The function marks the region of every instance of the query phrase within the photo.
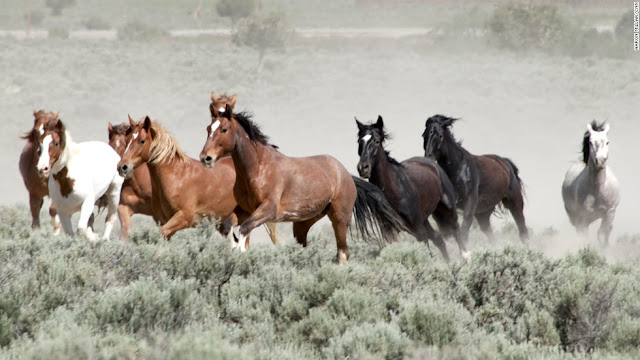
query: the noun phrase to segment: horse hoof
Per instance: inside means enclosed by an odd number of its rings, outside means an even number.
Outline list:
[[[467,251],[463,251],[462,253],[461,251],[461,255],[462,259],[466,261],[470,259],[471,255],[471,252]]]

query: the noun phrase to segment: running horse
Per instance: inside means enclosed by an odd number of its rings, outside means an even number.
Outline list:
[[[607,246],[616,209],[620,201],[618,180],[607,165],[609,140],[607,135],[610,128],[609,124],[598,124],[595,120],[587,124],[587,130],[583,135],[582,157],[583,161],[570,167],[566,174],[562,189],[562,194],[566,211],[572,224],[583,238],[587,237],[588,226],[597,219],[602,219],[598,234],[598,240],[603,246]]]
[[[236,179],[233,191],[240,207],[251,214],[241,225],[239,230],[241,250],[246,249],[244,240],[252,229],[266,222],[293,222],[293,233],[298,243],[306,247],[308,232],[312,225],[326,215],[331,221],[337,244],[337,262],[345,265],[349,257],[347,242],[347,231],[354,213],[358,232],[368,235],[377,230],[387,242],[393,240],[399,231],[405,230],[402,220],[387,202],[379,188],[363,180],[351,176],[344,166],[333,157],[326,155],[296,158],[286,156],[272,145],[247,113],[233,113],[233,107],[227,104],[224,113],[214,106],[210,106],[212,120],[207,129],[208,135],[199,159],[205,166],[216,168],[226,159],[225,155],[231,155],[236,171]]]
[[[116,168],[119,158],[118,154],[110,147],[102,142],[94,141],[75,143],[67,132],[62,121],[56,117],[46,123],[39,137],[39,156],[36,168],[41,175],[49,178],[48,186],[51,199],[57,210],[64,230],[71,237],[74,233],[70,217],[79,210],[78,232],[91,240],[97,239],[91,227],[94,206],[104,195],[107,203],[107,213],[103,238],[108,239],[117,216],[117,207],[120,197],[120,191],[124,179],[118,175]]]
[[[49,121],[58,119],[60,113],[55,113],[42,110],[37,111],[33,110],[34,122],[32,129],[24,135],[20,137],[27,141],[21,153],[19,161],[19,169],[25,185],[29,194],[29,204],[32,217],[32,222],[31,227],[35,229],[40,227],[40,210],[43,204],[44,197],[49,196],[48,182],[48,178],[40,175],[36,168],[39,155],[39,138],[44,132],[44,126]],[[54,228],[54,234],[58,234],[60,230],[60,225],[55,206],[52,202],[49,208],[49,213],[51,217],[51,222]]]
[[[232,192],[236,177],[233,161],[230,157],[221,160],[219,165],[212,169],[204,168],[199,161],[188,157],[181,149],[175,139],[157,122],[152,120],[148,116],[137,122],[129,117],[130,126],[126,138],[126,148],[118,166],[119,173],[129,179],[137,167],[146,162],[151,180],[152,197],[151,201],[153,217],[162,224],[161,231],[162,235],[170,239],[177,231],[194,226],[198,220],[207,217],[214,217],[222,220],[218,229],[225,236],[230,234],[231,226],[237,224],[239,219],[245,219],[249,215],[242,212],[236,213],[237,204]],[[275,229],[269,230],[273,243],[277,243]]]
[[[429,222],[428,217],[433,215],[442,234],[455,236],[462,256],[465,260],[469,255],[464,244],[460,241],[454,188],[444,170],[433,160],[423,157],[415,157],[399,162],[390,156],[389,152],[384,149],[385,142],[390,138],[384,127],[383,118],[379,115],[377,121],[366,125],[355,119],[358,129],[358,154],[360,158],[357,168],[361,177],[367,179],[373,184],[381,188],[386,198],[403,220],[410,233],[418,240],[426,242],[431,239],[438,248],[447,262],[449,258],[443,238],[439,233],[435,231]]]
[[[427,120],[423,137],[423,147],[425,151],[425,156],[436,160],[446,173],[453,184],[457,198],[457,206],[463,210],[463,220],[460,230],[462,241],[466,244],[470,227],[474,216],[483,232],[492,240],[493,234],[490,222],[490,218],[500,203],[511,212],[517,225],[521,241],[528,242],[528,233],[523,212],[524,204],[523,184],[519,176],[519,170],[511,160],[497,155],[474,155],[462,147],[461,143],[456,141],[450,129],[457,119],[435,114]]]
[[[146,164],[142,164],[133,170],[132,176],[124,180],[121,190],[120,201],[118,207],[118,214],[120,219],[121,229],[121,238],[125,241],[129,241],[130,218],[134,214],[140,214],[153,216],[151,201],[152,194],[149,170]],[[130,128],[130,124],[124,123],[115,126],[108,122],[108,131],[109,145],[122,157],[126,147],[126,135]],[[156,221],[160,220],[153,218]]]

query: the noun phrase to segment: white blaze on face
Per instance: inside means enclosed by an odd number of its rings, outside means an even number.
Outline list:
[[[225,107],[220,107],[218,110],[220,114],[223,114],[225,111]]]
[[[115,143],[116,147],[118,147],[120,146],[120,141],[118,138],[116,141],[116,145]]]
[[[126,149],[125,150],[125,154],[128,151],[131,145],[135,139],[139,136],[139,132],[135,132],[132,137],[132,139],[127,145]]]
[[[211,124],[211,128],[210,135],[208,135],[212,138],[214,133],[220,125],[220,121],[216,120]]]
[[[50,158],[49,153],[49,146],[52,141],[52,135],[47,135],[43,140],[41,144],[40,145],[41,152],[37,165],[37,170],[40,171],[44,169],[45,168],[49,167]]]
[[[39,128],[38,129],[40,135],[43,135],[44,133],[44,124],[41,124]]]
[[[366,134],[368,135],[363,136],[361,140],[363,141],[363,144],[367,144],[372,137],[372,135],[370,134]]]

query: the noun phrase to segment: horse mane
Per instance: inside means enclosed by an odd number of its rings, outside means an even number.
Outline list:
[[[235,113],[233,114],[233,118],[240,124],[247,134],[252,141],[260,143],[264,145],[270,145],[268,136],[262,133],[261,129],[259,127],[252,119],[252,114],[248,112],[244,111],[243,112]],[[276,146],[273,147],[277,148]]]
[[[152,121],[150,129],[153,133],[154,138],[150,146],[149,158],[148,163],[153,165],[158,164],[167,160],[171,160],[177,156],[182,161],[187,161],[188,159],[187,155],[182,150],[177,142],[157,121]]]
[[[111,130],[110,134],[127,135],[126,134],[130,127],[130,126],[131,125],[124,122],[122,123],[117,125],[113,125],[112,128],[112,132]]]
[[[590,156],[590,132],[587,130],[584,134],[582,148],[582,159],[585,164],[588,164]],[[591,125],[592,129],[599,132],[604,130],[604,126],[606,121],[601,122],[603,123],[598,124],[596,120],[592,120]]]
[[[45,122],[45,125],[54,118],[56,114],[52,112],[41,109],[35,113],[34,125],[31,130],[27,132],[19,137],[24,140],[28,140],[31,142],[36,142],[39,135],[38,131],[35,127],[35,125],[39,119],[43,118],[47,118],[47,122]]]
[[[457,121],[461,119],[457,118],[449,117],[441,114],[437,114],[427,119],[425,126],[426,127],[432,123],[437,123],[443,126],[446,134],[451,137],[451,139],[455,142],[460,146],[462,146],[462,140],[456,140],[455,137],[449,128]]]

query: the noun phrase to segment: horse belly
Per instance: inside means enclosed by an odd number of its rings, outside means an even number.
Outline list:
[[[74,190],[66,195],[62,195],[60,184],[52,177],[50,177],[49,186],[50,197],[58,212],[69,215],[69,216],[79,211],[83,202],[87,195],[82,186],[74,186]]]

